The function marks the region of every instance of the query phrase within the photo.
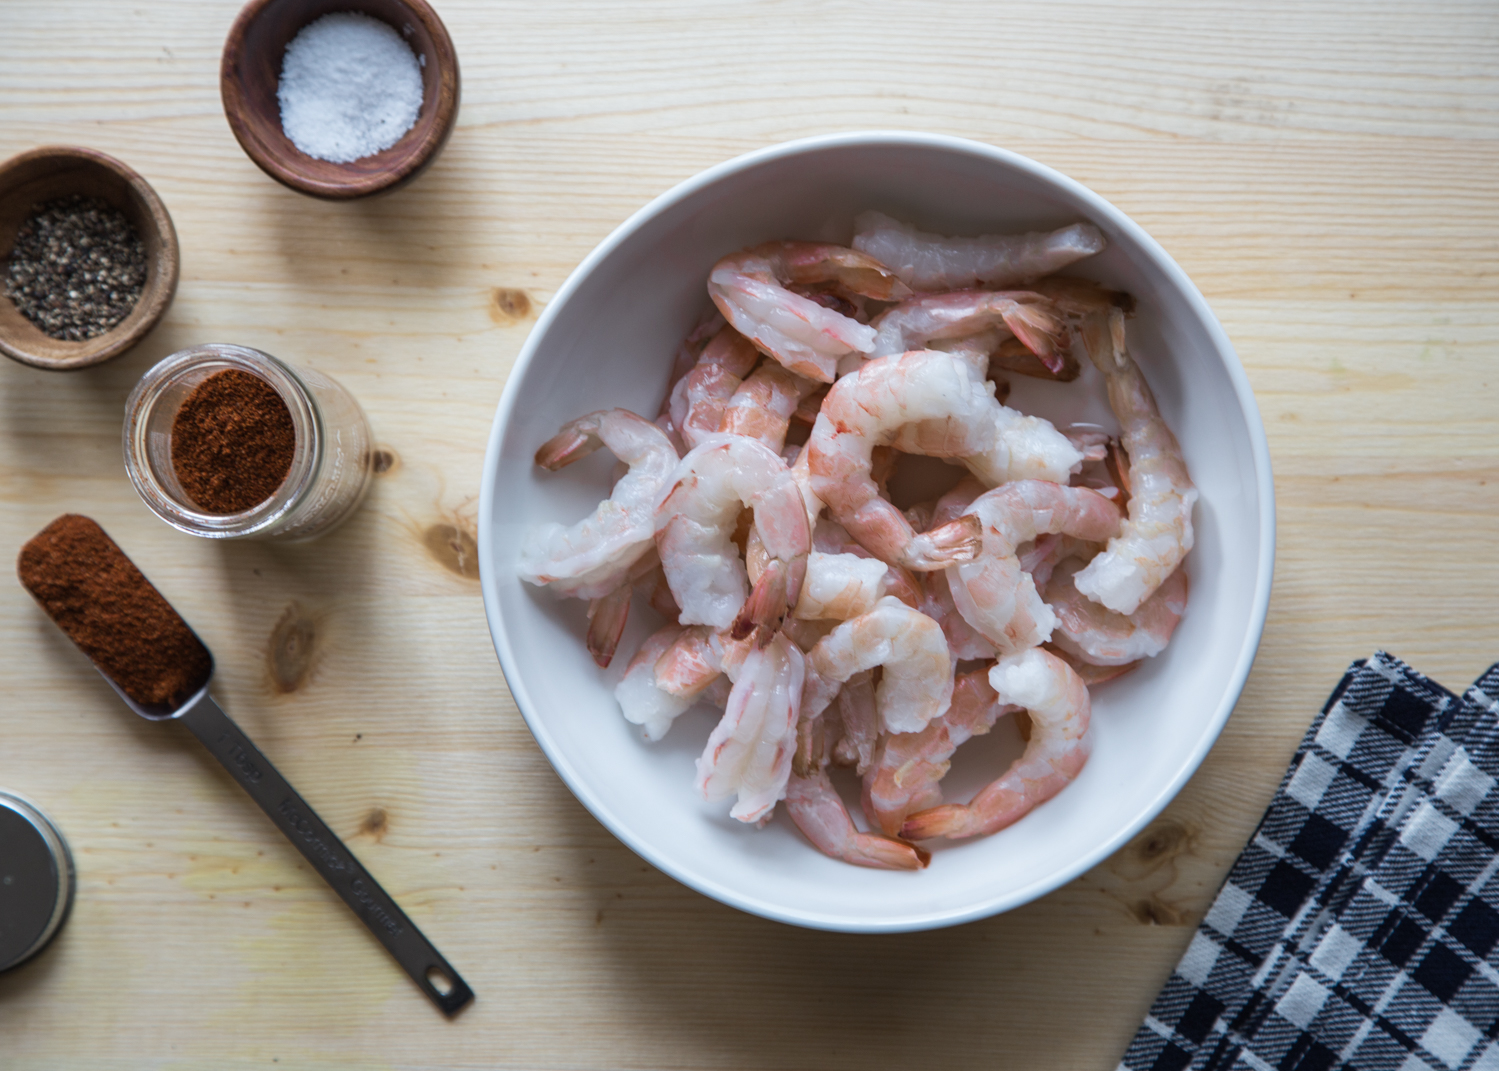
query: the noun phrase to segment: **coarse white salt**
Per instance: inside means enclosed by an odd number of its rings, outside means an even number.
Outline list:
[[[366,15],[345,11],[326,15],[305,26],[286,47],[277,92],[283,130],[296,147],[310,157],[345,164],[391,147],[415,124],[424,95],[419,62],[412,49],[390,25]]]

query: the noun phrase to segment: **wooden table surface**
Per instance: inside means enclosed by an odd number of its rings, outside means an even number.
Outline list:
[[[81,878],[74,915],[50,950],[0,979],[0,1064],[7,1068],[1112,1068],[1266,804],[1304,728],[1348,662],[1383,647],[1458,690],[1499,657],[1493,517],[1499,510],[1499,65],[1499,7],[1491,3],[738,3],[439,0],[464,70],[459,126],[437,163],[409,189],[369,203],[324,204],[281,189],[241,154],[218,103],[218,61],[235,0],[16,0],[0,10],[0,158],[45,143],[81,143],[119,156],[151,181],[174,215],[184,254],[181,287],[164,323],[130,354],[98,369],[58,375],[0,361],[0,548],[10,553],[61,511],[88,512],[106,526],[216,652],[220,700],[464,973],[479,1000],[454,1023],[444,1020],[184,730],[134,720],[15,583],[0,584],[0,785],[38,800],[70,838]],[[1182,794],[1136,842],[1068,886],[1008,915],[944,931],[881,938],[813,933],[746,916],[680,886],[623,848],[574,800],[535,746],[508,693],[489,641],[474,564],[474,517],[487,430],[514,356],[566,273],[625,216],[684,177],[744,151],[802,135],[862,128],[907,128],[966,136],[1025,153],[1089,185],[1137,220],[1183,265],[1223,321],[1254,386],[1271,444],[1279,517],[1276,583],[1258,661],[1222,738]],[[392,463],[348,525],[313,546],[216,545],[177,534],[150,515],[125,480],[120,453],[121,404],[135,380],[160,357],[202,340],[244,343],[333,374],[360,398]]]

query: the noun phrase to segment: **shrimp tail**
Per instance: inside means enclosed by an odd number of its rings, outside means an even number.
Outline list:
[[[566,423],[559,432],[540,446],[535,455],[535,464],[550,471],[556,471],[594,452],[604,444],[598,433],[598,419],[603,413],[593,413]]]
[[[736,640],[746,639],[756,627],[763,626],[773,631],[779,627],[790,606],[794,606],[799,597],[806,570],[806,554],[788,561],[770,558],[730,629],[730,636]]]
[[[989,358],[989,379],[999,384],[998,371],[1007,371],[1031,377],[1067,382],[1075,381],[1082,371],[1078,361],[1066,347],[1054,352],[1051,359],[1044,360],[1017,338],[1004,339]]]
[[[950,565],[974,560],[980,552],[982,539],[982,524],[977,516],[965,515],[927,532],[916,535],[901,553],[899,565],[920,572],[929,572],[943,569]]]
[[[968,808],[962,805],[945,804],[922,811],[908,817],[900,829],[900,837],[914,840],[921,840],[936,837],[960,838],[978,831],[967,829],[969,815]]]
[[[1066,369],[1066,359],[1064,355],[1068,348],[1068,334],[1064,322],[1049,310],[1038,305],[1016,303],[1003,314],[1003,320],[1021,343],[1036,356],[1053,377],[1061,379]]]
[[[633,583],[626,581],[604,596],[591,600],[588,610],[589,627],[587,633],[587,647],[596,664],[607,669],[612,659],[627,622],[633,588]]]

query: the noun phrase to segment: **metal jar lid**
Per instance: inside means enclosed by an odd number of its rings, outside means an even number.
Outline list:
[[[0,972],[20,964],[38,953],[60,929],[71,907],[75,886],[75,873],[67,844],[53,823],[29,800],[0,789]]]

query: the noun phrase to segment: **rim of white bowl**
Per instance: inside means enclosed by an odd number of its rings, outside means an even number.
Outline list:
[[[531,332],[508,377],[491,430],[482,477],[478,530],[478,553],[483,600],[494,647],[516,704],[543,753],[576,798],[618,839],[657,869],[711,898],[751,914],[796,926],[836,932],[897,933],[943,928],[996,915],[1036,900],[1092,868],[1121,848],[1161,812],[1197,770],[1216,741],[1240,697],[1262,637],[1273,578],[1275,543],[1275,502],[1268,444],[1258,406],[1236,351],[1202,293],[1163,247],[1120,209],[1079,182],[1025,156],[987,144],[954,136],[894,130],[849,132],[803,138],[755,150],[713,166],[676,185],[632,214],[582,260],[551,300]],[[1195,751],[1135,820],[1117,834],[1043,880],[965,908],[905,916],[885,921],[847,920],[818,913],[791,910],[725,886],[658,854],[620,821],[577,774],[541,721],[532,717],[533,704],[520,675],[499,605],[497,568],[492,564],[494,489],[504,428],[511,418],[521,379],[555,318],[588,274],[643,224],[669,206],[728,175],[772,160],[833,148],[877,145],[921,146],[992,159],[1056,185],[1089,206],[1094,215],[1129,235],[1185,297],[1207,330],[1224,362],[1246,423],[1253,458],[1260,515],[1259,556],[1250,624],[1223,697]]]

